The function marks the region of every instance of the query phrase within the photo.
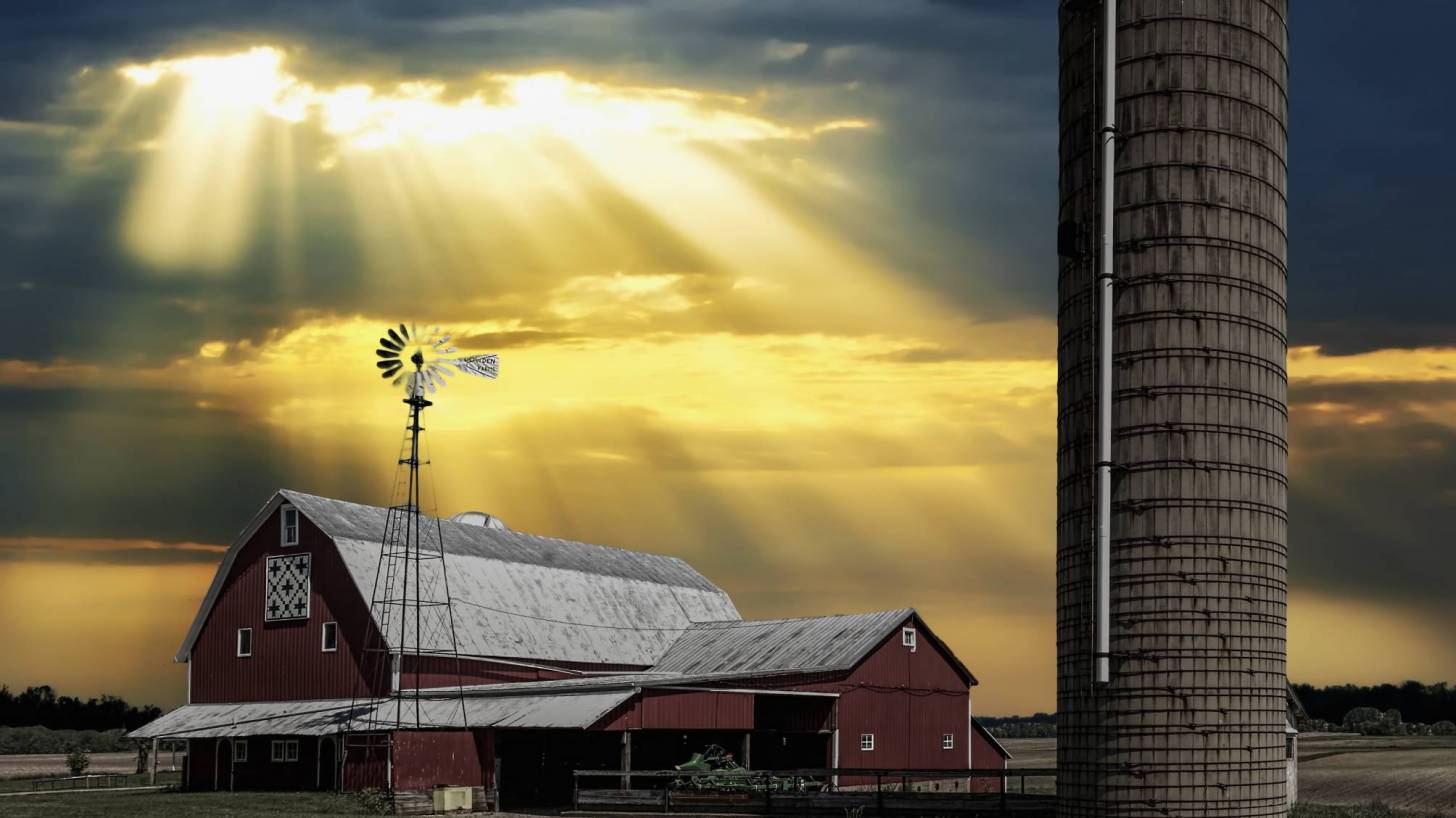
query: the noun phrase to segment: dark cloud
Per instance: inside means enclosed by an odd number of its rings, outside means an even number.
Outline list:
[[[221,548],[169,547],[163,544],[151,545],[132,545],[122,542],[117,544],[97,543],[93,547],[82,546],[78,547],[66,543],[21,545],[0,543],[0,562],[52,562],[97,565],[144,565],[151,566],[185,564],[216,564],[221,558]]]
[[[539,330],[518,330],[499,332],[475,334],[463,336],[457,339],[460,345],[472,348],[504,349],[584,339],[586,337],[577,333]]]
[[[1449,615],[1456,614],[1456,599],[1451,595],[1450,580],[1456,573],[1456,552],[1447,546],[1456,510],[1456,430],[1394,409],[1389,417],[1373,423],[1305,423],[1297,407],[1291,425],[1293,432],[1290,484],[1290,575],[1292,584],[1333,594],[1422,607]],[[1323,399],[1355,403],[1351,416],[1363,409],[1389,409],[1404,400],[1453,399],[1451,384],[1347,384],[1307,389],[1303,400]]]
[[[0,471],[0,532],[6,536],[109,537],[168,541],[229,542],[238,528],[274,490],[286,484],[306,488],[319,478],[304,464],[299,464],[274,432],[228,410],[225,401],[207,402],[204,395],[137,389],[32,388],[0,387],[0,446],[6,453],[6,468]],[[348,470],[338,475],[339,488],[361,497],[378,487],[351,484]]]

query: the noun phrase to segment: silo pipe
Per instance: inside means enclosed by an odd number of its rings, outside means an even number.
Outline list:
[[[1101,167],[1101,215],[1100,272],[1098,276],[1099,307],[1098,370],[1098,418],[1096,468],[1096,523],[1094,682],[1104,685],[1110,681],[1110,549],[1111,505],[1113,353],[1115,172],[1116,150],[1116,0],[1104,0],[1103,95],[1103,123],[1100,133],[1102,144]]]

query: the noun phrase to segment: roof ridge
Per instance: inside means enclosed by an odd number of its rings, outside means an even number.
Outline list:
[[[701,575],[691,564],[679,557],[637,550],[620,546],[588,542],[510,528],[506,528],[502,533],[508,535],[515,535],[572,546],[579,546],[675,563],[686,567]],[[278,494],[295,495],[314,500],[345,505],[387,513],[388,507],[314,494],[284,487],[277,490]],[[453,527],[473,533],[482,527],[459,522],[447,517],[423,514],[423,516],[436,521],[443,526]],[[500,561],[517,562],[503,557],[491,557]]]
[[[756,626],[763,626],[786,623],[841,618],[863,618],[876,617],[892,614],[917,615],[917,611],[913,608],[906,607],[856,613],[842,613],[768,619],[709,620],[695,623],[692,627],[696,629],[717,626],[737,627]]]

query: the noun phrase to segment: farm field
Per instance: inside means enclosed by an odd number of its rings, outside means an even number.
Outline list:
[[[1341,813],[1315,810],[1314,805],[1360,806],[1378,802],[1389,807],[1418,814],[1456,816],[1456,737],[1369,737],[1346,734],[1306,734],[1300,737],[1299,803],[1311,806],[1302,815],[1334,818]],[[1011,767],[1055,767],[1056,739],[1005,739],[1001,742],[1013,755]],[[1347,814],[1385,815],[1385,812],[1352,811]]]
[[[0,755],[0,779],[64,776],[69,774],[65,761],[65,754],[52,754]],[[89,771],[93,773],[127,773],[136,771],[136,752],[113,752],[109,753],[92,753]],[[165,753],[160,761],[164,767],[168,764],[169,758]]]

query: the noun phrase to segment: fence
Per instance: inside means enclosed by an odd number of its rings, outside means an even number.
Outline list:
[[[39,779],[31,781],[31,787],[33,791],[115,788],[131,786],[146,786],[149,782],[149,773],[100,773],[84,775]]]
[[[573,806],[577,809],[677,812],[731,812],[768,815],[850,814],[869,815],[914,814],[959,815],[1015,814],[1027,816],[1053,812],[1054,796],[1028,791],[1027,779],[1055,779],[1055,769],[1030,768],[1001,770],[825,768],[821,769],[701,771],[654,770],[574,770]],[[582,783],[613,779],[613,787],[593,788]],[[976,786],[989,778],[988,786]]]

